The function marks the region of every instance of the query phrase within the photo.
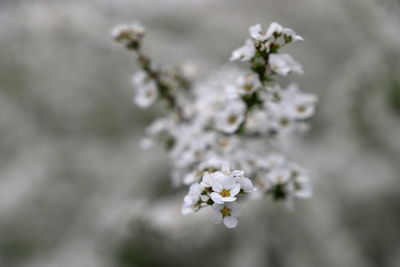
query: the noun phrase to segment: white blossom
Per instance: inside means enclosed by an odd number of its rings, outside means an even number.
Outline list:
[[[265,35],[268,40],[269,38],[273,37],[274,33],[280,34],[281,32],[282,34],[283,27],[279,24],[275,22],[271,23],[267,30]]]
[[[241,187],[232,176],[224,174],[220,172],[216,172],[209,175],[206,180],[206,183],[210,184],[213,191],[210,195],[211,199],[216,203],[221,204],[225,202],[232,202],[236,200],[236,196],[239,192]]]
[[[262,28],[260,24],[258,24],[251,26],[249,29],[250,36],[253,40],[260,41],[264,41],[268,39],[268,37],[267,36],[262,34]]]
[[[230,58],[231,61],[241,60],[242,61],[248,61],[252,59],[255,55],[256,51],[254,44],[252,41],[253,40],[248,39],[242,47],[238,48],[232,52],[232,54]]]
[[[304,39],[300,36],[295,33],[292,29],[283,27],[279,24],[275,22],[272,22],[267,30],[265,37],[268,39],[274,36],[274,34],[279,35],[283,34],[284,36],[289,37],[290,37],[292,41],[303,41]]]
[[[264,171],[269,171],[279,166],[282,166],[286,161],[285,157],[283,155],[274,153],[275,154],[270,154],[269,156],[265,157],[261,157],[257,159],[257,167]]]
[[[147,108],[153,104],[156,100],[158,96],[158,92],[157,87],[154,81],[153,81],[148,77],[146,73],[142,72],[139,72],[133,76],[131,81],[133,86],[135,90],[134,101],[135,104],[141,108]]]
[[[288,54],[270,54],[269,57],[269,64],[272,70],[273,71],[278,74],[284,76],[286,76],[291,73],[304,74],[303,69],[301,65],[296,61]]]
[[[218,114],[216,118],[215,125],[216,129],[228,134],[234,133],[239,127],[243,121],[244,119],[244,113],[246,109],[245,105],[242,101],[238,100],[236,101],[231,101],[227,103],[226,102],[226,106],[223,111],[222,111]]]
[[[270,120],[267,111],[263,109],[255,109],[248,112],[245,126],[246,132],[251,133],[259,133],[263,134],[266,133],[271,126]]]
[[[142,71],[132,76],[132,84],[135,90],[134,101],[140,108],[147,108],[158,100],[166,104],[167,110],[163,118],[157,119],[146,129],[146,136],[141,143],[142,147],[151,147],[158,140],[167,148],[172,165],[171,177],[175,186],[184,185],[189,187],[188,193],[184,198],[181,210],[183,214],[189,214],[206,207],[212,210],[210,219],[215,223],[223,223],[228,228],[236,228],[240,212],[238,202],[255,195],[265,195],[290,204],[294,198],[308,198],[313,194],[309,172],[297,164],[288,161],[284,155],[274,152],[283,150],[280,146],[294,131],[304,127],[315,112],[318,100],[315,95],[303,92],[294,84],[284,87],[273,81],[274,74],[285,76],[292,73],[303,74],[303,67],[288,54],[283,54],[279,51],[285,44],[304,39],[291,29],[283,27],[277,23],[272,23],[264,33],[260,24],[249,27],[249,37],[243,46],[233,51],[230,60],[249,61],[251,72],[234,68],[224,68],[203,81],[194,81],[194,68],[190,66],[170,69],[155,68],[140,47],[145,30],[138,24],[127,24],[116,27],[112,33],[115,40],[124,44],[127,48],[139,53]],[[149,77],[148,73],[154,74]]]
[[[292,174],[292,173],[289,168],[280,167],[272,170],[267,174],[266,179],[267,177],[267,182],[271,185],[276,185],[288,183],[290,179]]]
[[[248,178],[244,176],[244,171],[240,170],[236,170],[232,172],[232,176],[233,176],[236,182],[240,184],[242,190],[246,193],[250,193],[255,191],[256,189],[253,185],[252,181]]]
[[[137,23],[133,22],[134,23],[126,24],[122,24],[117,26],[112,29],[111,34],[114,40],[123,44],[128,45],[132,44],[132,42],[139,42],[143,37],[145,33],[145,30],[143,26]]]
[[[260,24],[257,24],[249,28],[250,37],[255,41],[258,42],[263,42],[270,41],[268,42],[278,41],[275,39],[282,37],[283,37],[283,42],[302,41],[304,40],[301,36],[296,34],[292,29],[283,27],[279,24],[275,22],[271,23],[267,30],[265,34],[262,33],[262,28]]]
[[[251,94],[257,90],[261,88],[261,84],[259,79],[257,75],[253,73],[248,73],[244,75],[238,77],[237,81],[238,91],[240,95],[247,95]]]
[[[222,222],[228,228],[234,228],[237,226],[238,222],[237,217],[239,217],[241,213],[241,211],[239,205],[235,202],[230,202],[232,203],[217,204],[213,204],[212,209],[210,216],[210,219],[213,223],[218,224]]]
[[[223,160],[219,157],[215,155],[209,154],[208,154],[206,158],[200,163],[199,164],[197,168],[185,175],[183,182],[184,184],[189,185],[195,182],[198,182],[201,178],[205,172],[214,172],[222,168]]]
[[[187,214],[195,212],[198,207],[195,207],[198,205],[198,201],[201,200],[201,195],[204,189],[204,187],[198,183],[195,183],[190,186],[188,194],[184,197],[184,203],[182,207],[182,214]]]
[[[292,191],[293,189],[293,195],[298,198],[310,198],[312,195],[312,186],[310,177],[307,170],[306,170],[302,167],[296,164],[290,164],[289,167],[290,168],[292,172],[292,176],[291,177],[293,186]]]
[[[313,116],[315,112],[317,100],[316,96],[312,94],[301,92],[296,84],[291,84],[286,90],[287,93],[284,96],[285,104],[289,110],[289,114],[293,119],[302,120],[307,119]]]

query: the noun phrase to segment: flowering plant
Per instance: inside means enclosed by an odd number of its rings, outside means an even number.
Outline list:
[[[156,140],[166,145],[173,165],[172,176],[174,183],[188,186],[189,190],[183,201],[182,214],[189,214],[211,205],[211,221],[223,224],[230,229],[237,226],[240,213],[238,201],[249,195],[269,195],[274,201],[284,201],[290,205],[294,198],[309,198],[312,193],[310,178],[307,171],[300,166],[287,160],[279,151],[277,144],[295,132],[304,131],[307,127],[307,121],[315,114],[317,99],[315,95],[303,92],[293,83],[284,88],[274,81],[275,76],[286,76],[293,73],[303,74],[302,66],[288,54],[280,53],[280,49],[288,44],[304,40],[291,29],[272,22],[264,34],[259,23],[249,28],[250,36],[243,46],[233,51],[230,61],[247,61],[251,69],[246,71],[235,69],[222,70],[205,81],[194,83],[193,68],[187,66],[171,69],[160,69],[155,67],[149,57],[143,53],[142,45],[145,34],[144,28],[137,23],[116,26],[111,33],[115,40],[136,53],[141,70],[132,77],[132,84],[135,89],[134,101],[140,108],[147,108],[158,101],[166,103],[169,113],[165,116],[156,120],[146,129],[147,135],[142,142],[143,147],[151,147]],[[271,151],[268,155],[265,151]]]

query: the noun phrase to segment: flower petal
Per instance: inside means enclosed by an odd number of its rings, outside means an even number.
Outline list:
[[[228,228],[235,228],[237,226],[238,222],[238,221],[235,217],[229,216],[225,217],[224,216],[223,221],[224,225]]]
[[[192,205],[189,205],[185,203],[186,204],[183,204],[181,211],[182,214],[185,215],[189,214],[194,212],[194,209]]]
[[[210,195],[211,199],[216,203],[219,204],[223,204],[224,202],[223,198],[219,193],[213,192]]]
[[[229,209],[230,207],[231,216],[235,217],[239,217],[241,214],[241,209],[238,203],[234,202],[230,203],[227,203],[226,205]]]
[[[260,24],[258,24],[251,26],[249,29],[249,31],[250,35],[253,39],[258,40],[262,37],[261,33],[262,29]]]
[[[236,200],[238,198],[234,197],[223,197],[222,200],[224,202],[232,202]]]
[[[235,185],[231,188],[230,193],[231,196],[236,196],[239,192],[241,187],[240,184],[236,183],[237,184],[233,184]]]
[[[223,219],[222,215],[219,211],[213,210],[212,210],[209,217],[211,221],[212,222],[216,224],[217,224],[221,223]]]

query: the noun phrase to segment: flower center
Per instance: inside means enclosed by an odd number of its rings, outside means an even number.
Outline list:
[[[147,91],[146,93],[146,97],[149,98],[151,98],[153,95],[152,91]]]
[[[277,182],[278,184],[282,184],[284,180],[285,179],[281,176],[278,176],[277,178]]]
[[[250,92],[253,88],[253,87],[251,83],[248,83],[244,85],[244,89],[246,92]]]
[[[220,212],[222,212],[220,213],[224,216],[222,217],[230,216],[231,212],[231,209],[227,208],[228,207],[223,207]]]
[[[221,192],[219,192],[220,195],[224,197],[230,197],[230,191],[226,189],[222,189],[224,190],[221,190]]]
[[[229,119],[227,120],[229,124],[234,124],[237,120],[237,116],[235,115],[231,115],[227,118]]]
[[[277,65],[271,65],[271,69],[276,72],[279,71],[279,66]]]
[[[226,138],[219,140],[219,142],[220,146],[225,147],[227,147],[229,144],[229,139],[227,138]]]
[[[129,40],[127,39],[132,39],[134,35],[131,31],[123,31],[119,34],[118,39],[121,40],[125,40],[123,39]]]
[[[304,113],[306,109],[305,106],[299,106],[298,105],[297,110],[299,113]]]
[[[280,122],[281,126],[287,126],[289,124],[289,120],[286,118],[281,118]]]

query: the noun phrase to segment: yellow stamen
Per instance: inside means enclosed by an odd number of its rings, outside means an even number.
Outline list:
[[[234,124],[237,120],[237,116],[235,115],[230,115],[228,118],[228,123],[230,124]]]
[[[153,96],[153,95],[152,91],[147,91],[146,93],[146,97],[149,98]]]
[[[248,84],[243,85],[245,86],[243,87],[246,92],[250,92],[253,88],[252,84],[246,83]]]
[[[289,120],[287,118],[283,118],[280,120],[280,124],[283,126],[287,126],[289,124]]]
[[[227,208],[228,207],[223,207],[220,212],[222,212],[220,213],[224,216],[222,217],[230,216],[231,212],[231,209]]]
[[[226,189],[224,189],[220,192],[219,193],[220,195],[224,197],[230,197],[230,191]]]
[[[305,112],[306,109],[305,106],[299,106],[296,108],[299,113],[301,113]]]

